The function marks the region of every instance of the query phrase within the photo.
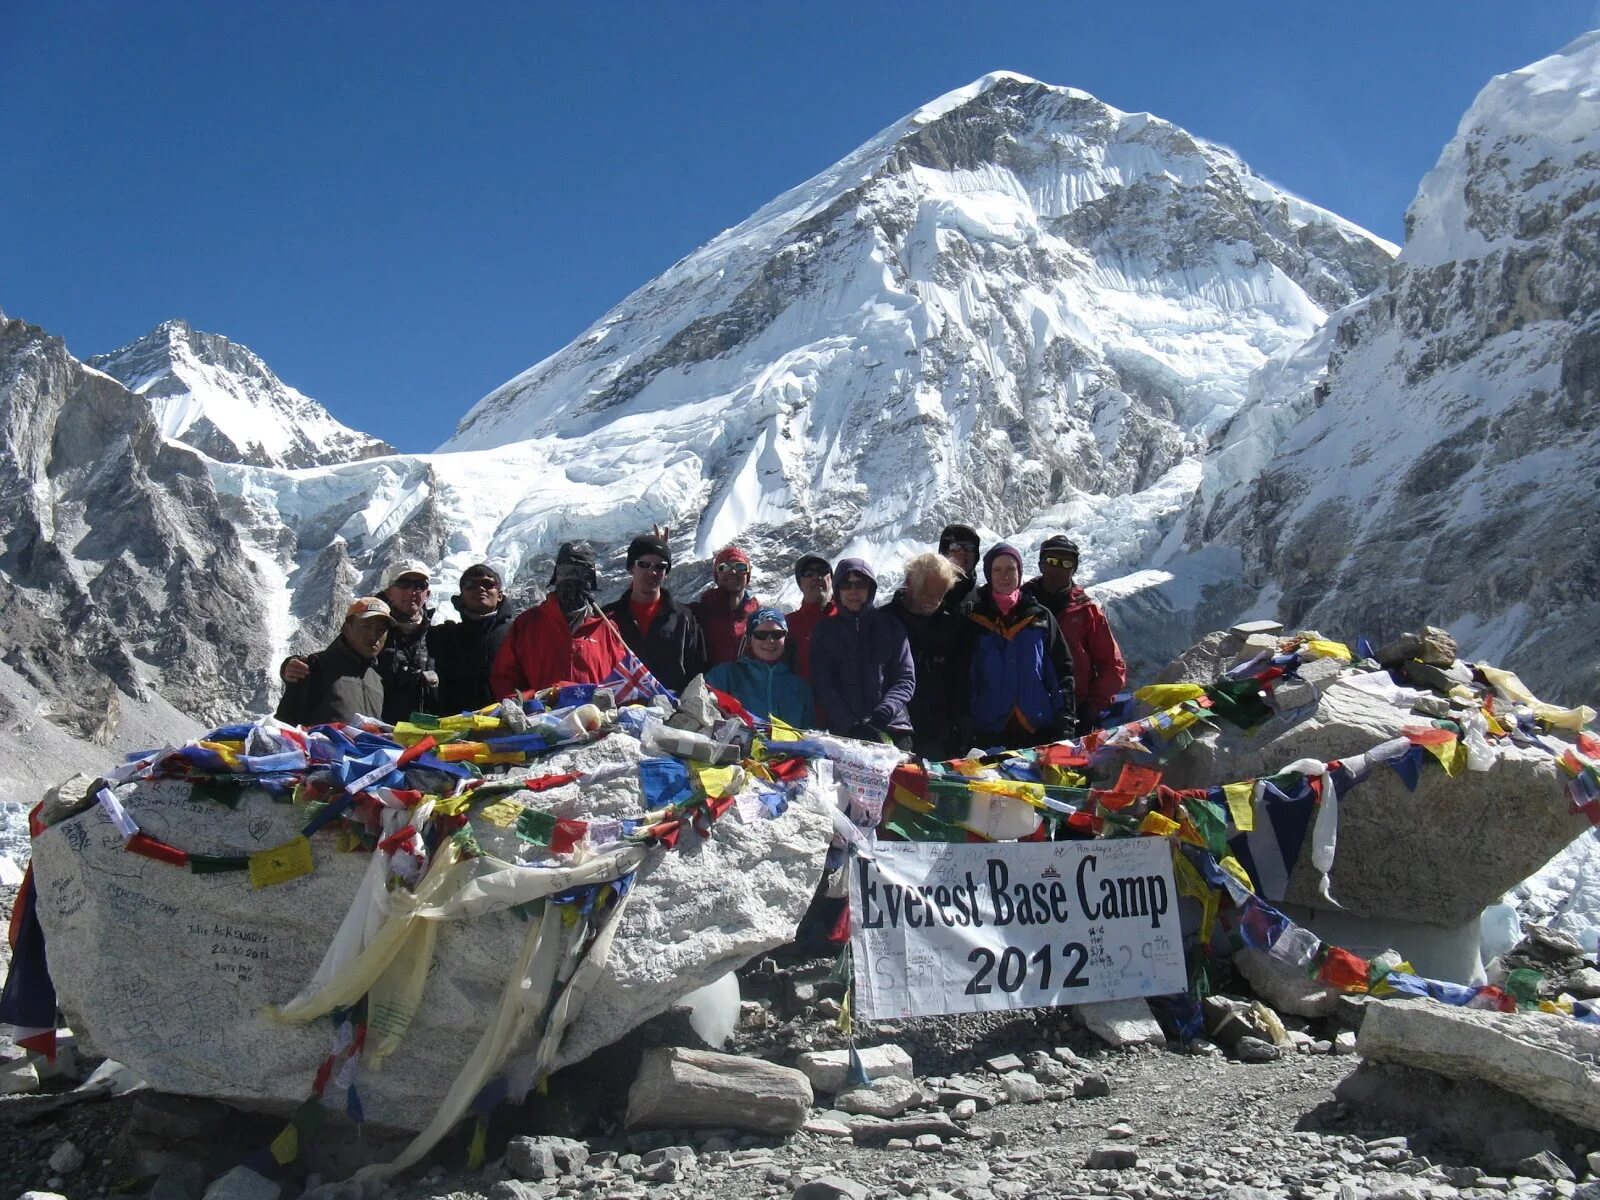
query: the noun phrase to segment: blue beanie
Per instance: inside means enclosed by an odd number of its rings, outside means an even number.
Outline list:
[[[788,626],[784,614],[778,609],[771,607],[764,607],[757,610],[748,621],[746,629],[753,630],[766,623],[774,623],[787,632]]]

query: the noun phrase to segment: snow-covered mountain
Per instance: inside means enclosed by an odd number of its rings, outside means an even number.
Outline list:
[[[1600,36],[1597,31],[1534,65],[1491,80],[1469,110],[1407,212],[1407,244],[1381,289],[1334,316],[1318,334],[1256,376],[1250,401],[1214,441],[1186,531],[1188,554],[1170,552],[1157,563],[1186,594],[1175,608],[1200,600],[1191,578],[1235,553],[1241,569],[1189,609],[1208,628],[1217,611],[1275,614],[1291,623],[1384,638],[1425,620],[1454,629],[1468,656],[1512,665],[1549,697],[1592,702],[1600,695],[1600,434]],[[1160,610],[1158,587],[1129,607],[1182,627]]]
[[[1124,114],[1082,92],[999,72],[932,102],[683,260],[622,302],[569,346],[492,393],[470,411],[443,450],[536,447],[548,469],[519,502],[515,527],[545,544],[579,531],[614,540],[653,518],[690,532],[700,556],[737,536],[764,548],[779,569],[800,550],[898,557],[926,545],[950,518],[1009,533],[1067,502],[1078,515],[1113,507],[1139,513],[1138,532],[1094,563],[1100,574],[1135,566],[1160,524],[1186,503],[1206,437],[1243,404],[1252,372],[1380,282],[1394,249],[1351,224],[1268,185],[1231,153],[1147,114]]]
[[[182,319],[168,321],[125,347],[87,360],[89,365],[109,375],[149,401],[163,436],[182,441],[219,461],[292,468],[363,459],[395,452],[386,442],[343,426],[319,403],[280,381],[255,353],[225,337],[195,330]]]

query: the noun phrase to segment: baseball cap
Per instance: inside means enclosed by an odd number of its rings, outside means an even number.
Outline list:
[[[355,599],[347,609],[345,617],[347,621],[353,618],[366,619],[380,619],[391,625],[395,624],[389,605],[381,597],[368,596]]]
[[[386,589],[391,586],[402,577],[409,575],[418,575],[431,583],[431,571],[426,565],[417,560],[401,560],[391,564],[386,568],[382,580],[382,588]]]

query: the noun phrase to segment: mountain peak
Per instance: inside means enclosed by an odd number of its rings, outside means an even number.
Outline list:
[[[149,402],[164,436],[187,444],[220,461],[289,468],[335,464],[394,452],[385,442],[342,425],[318,402],[282,382],[253,350],[224,336],[198,330],[184,318],[172,318],[122,348],[87,360],[90,366],[109,375]]]

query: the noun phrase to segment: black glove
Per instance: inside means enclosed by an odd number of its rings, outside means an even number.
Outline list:
[[[848,730],[845,736],[853,739],[871,742],[887,742],[892,741],[887,732],[881,729],[870,719],[858,722]]]

